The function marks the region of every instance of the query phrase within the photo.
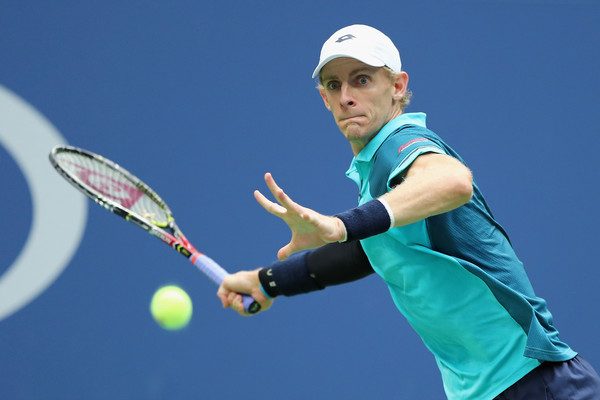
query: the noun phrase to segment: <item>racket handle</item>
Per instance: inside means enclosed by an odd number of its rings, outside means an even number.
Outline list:
[[[190,261],[202,272],[217,285],[221,285],[225,277],[230,274],[222,268],[222,267],[209,257],[200,253],[195,253],[190,257]],[[252,297],[242,293],[242,298],[244,306],[244,310],[249,314],[253,314],[259,311],[261,307],[259,303]]]
[[[261,307],[259,303],[252,297],[248,295],[244,294],[241,294],[245,312],[249,314],[254,314],[260,311]]]

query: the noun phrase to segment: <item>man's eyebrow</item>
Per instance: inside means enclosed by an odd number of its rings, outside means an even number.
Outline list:
[[[375,72],[378,68],[379,67],[366,66],[362,66],[360,67],[355,69],[350,72],[350,76],[354,76],[361,73],[365,73],[366,72],[371,73]],[[322,80],[325,81],[331,80],[335,80],[339,79],[337,75],[333,74],[329,74],[331,75],[327,75],[323,76]]]

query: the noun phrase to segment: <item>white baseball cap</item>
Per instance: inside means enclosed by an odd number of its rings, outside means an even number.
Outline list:
[[[352,25],[343,28],[334,33],[323,45],[320,55],[320,60],[318,65],[312,75],[313,79],[317,77],[323,66],[333,59],[343,57],[347,57],[356,59],[368,65],[376,67],[386,66],[397,72],[401,72],[401,59],[398,51],[391,39],[377,29],[364,25]]]

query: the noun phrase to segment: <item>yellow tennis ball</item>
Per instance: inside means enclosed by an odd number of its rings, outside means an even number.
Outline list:
[[[187,325],[191,319],[193,308],[191,300],[188,294],[182,288],[172,285],[162,287],[156,291],[152,298],[150,306],[150,310],[153,317],[160,326],[168,330],[176,330],[181,329]]]

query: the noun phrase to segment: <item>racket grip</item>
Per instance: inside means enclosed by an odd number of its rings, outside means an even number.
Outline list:
[[[217,285],[221,285],[225,277],[230,274],[222,268],[222,267],[209,257],[200,253],[195,253],[190,257],[190,261],[211,280]],[[242,293],[242,298],[245,312],[249,314],[257,313],[261,307],[259,303],[252,297]]]
[[[248,295],[244,294],[241,294],[245,312],[249,314],[254,314],[260,311],[261,307],[259,303],[252,297]]]

